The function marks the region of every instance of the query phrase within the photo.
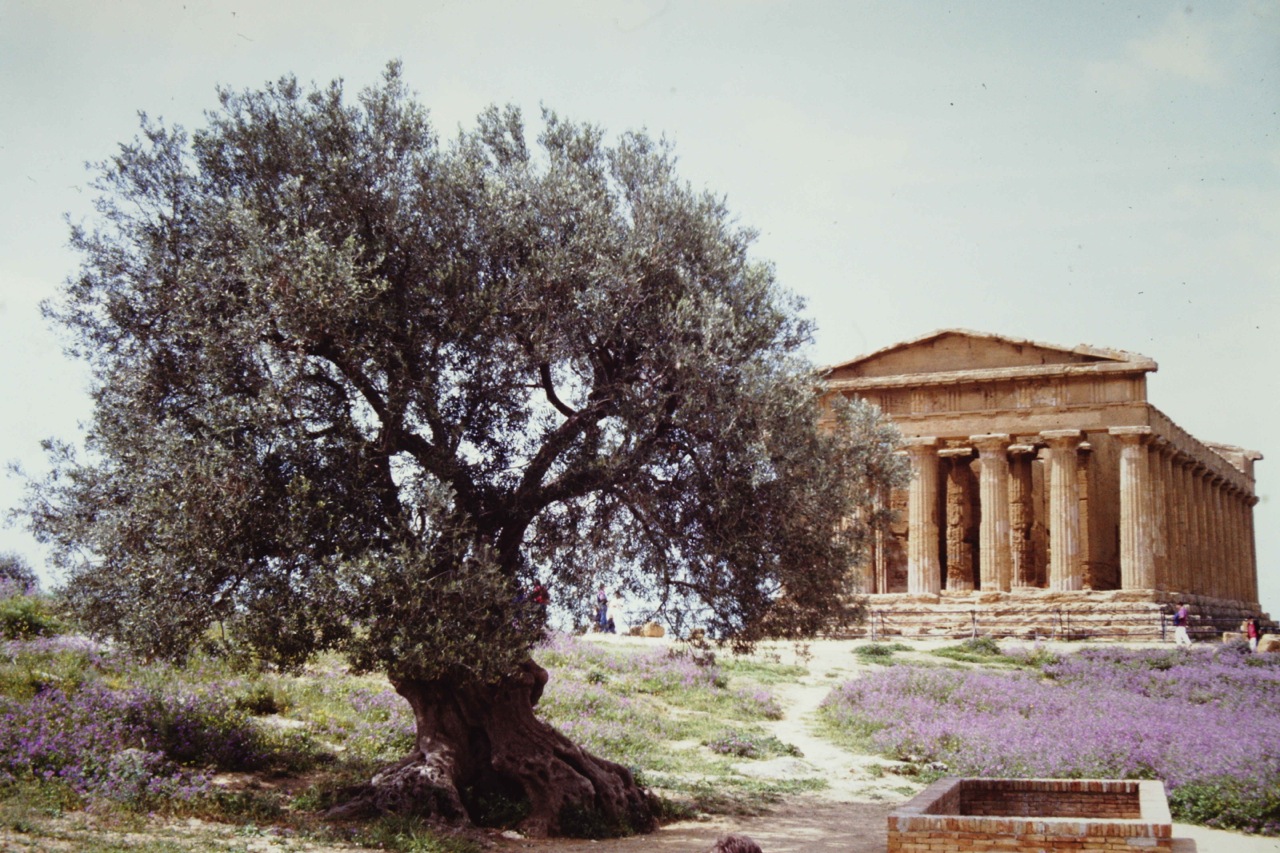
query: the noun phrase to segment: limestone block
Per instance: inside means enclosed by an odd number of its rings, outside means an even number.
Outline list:
[[[1244,635],[1239,632],[1226,632],[1224,631],[1222,635],[1222,643],[1231,643],[1240,641],[1244,639]]]
[[[648,622],[643,625],[642,632],[643,636],[653,638],[662,638],[665,634],[665,629],[661,624],[654,622]]]
[[[1280,636],[1270,634],[1266,634],[1260,638],[1258,646],[1258,652],[1280,652]]]

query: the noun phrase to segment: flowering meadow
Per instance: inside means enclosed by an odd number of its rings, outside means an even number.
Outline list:
[[[352,676],[337,660],[298,675],[266,672],[215,657],[197,656],[183,666],[144,662],[80,637],[49,636],[0,642],[0,847],[5,847],[4,832],[17,832],[27,846],[42,850],[41,838],[58,838],[59,849],[98,850],[135,849],[135,841],[111,845],[101,839],[119,831],[135,831],[141,818],[161,837],[164,816],[203,817],[207,838],[176,846],[158,840],[154,850],[224,849],[236,832],[350,846],[421,853],[476,853],[480,848],[469,840],[438,835],[417,818],[388,816],[355,827],[330,826],[321,816],[347,786],[367,780],[376,768],[407,753],[413,740],[413,719],[406,703],[381,678]],[[75,830],[55,821],[67,811],[83,815]],[[84,845],[67,847],[68,839],[79,837]]]
[[[474,853],[477,848],[405,819],[386,819],[355,827],[330,827],[321,815],[349,789],[413,748],[414,722],[407,704],[378,676],[354,676],[340,658],[325,658],[300,673],[281,673],[219,655],[197,655],[182,666],[146,662],[82,638],[48,634],[43,630],[0,642],[0,846],[6,829],[36,832],[34,815],[79,811],[97,821],[146,819],[141,815],[196,816],[223,825],[399,850]],[[1233,646],[1136,651],[1102,646],[1060,656],[1042,648],[1008,648],[986,641],[936,651],[946,664],[879,666],[832,692],[821,711],[834,741],[909,762],[923,782],[937,774],[1157,778],[1165,780],[1177,819],[1270,834],[1280,831],[1280,655],[1250,655]],[[594,753],[626,765],[663,798],[667,814],[753,812],[782,796],[822,786],[822,779],[758,779],[741,765],[800,753],[771,733],[768,723],[783,716],[777,686],[812,676],[807,668],[770,659],[712,655],[708,649],[551,635],[533,654],[552,674],[537,710],[542,718]],[[858,648],[864,663],[894,664],[897,651],[915,651],[897,645]]]
[[[301,673],[272,672],[224,656],[199,654],[182,665],[148,662],[81,637],[27,633],[0,643],[0,831],[16,826],[32,832],[34,814],[80,810],[102,823],[142,814],[187,815],[230,824],[269,823],[273,832],[326,837],[336,831],[319,816],[348,789],[412,750],[415,723],[407,703],[379,676],[354,676],[339,658],[324,659]],[[795,785],[738,777],[731,764],[791,753],[793,748],[767,735],[759,723],[781,716],[781,708],[768,683],[804,672],[795,667],[716,660],[705,650],[611,646],[555,634],[534,655],[553,674],[537,710],[542,717],[588,749],[628,766],[669,797],[667,809],[736,810],[772,800]],[[469,850],[388,818],[335,840],[406,850]],[[306,785],[280,781],[305,777]]]
[[[609,647],[564,634],[551,636],[534,656],[553,673],[538,708],[541,716],[576,742],[597,754],[638,770],[649,782],[680,790],[680,777],[703,777],[726,764],[715,759],[717,743],[744,742],[743,753],[759,758],[785,751],[784,745],[771,746],[770,740],[755,723],[781,716],[781,707],[768,687],[753,680],[737,686],[710,654],[664,647],[641,651]],[[682,749],[672,749],[672,741],[690,744]],[[679,716],[670,712],[673,705],[681,709]],[[732,787],[734,783],[726,780],[723,787]]]
[[[1280,835],[1280,655],[1242,655],[1234,646],[1188,650],[1091,648],[1030,667],[1010,670],[945,668],[930,666],[892,666],[842,684],[823,704],[822,715],[845,740],[941,774],[966,776],[1164,779],[1175,819]],[[1016,651],[1010,660],[1042,660],[1044,656]]]
[[[27,781],[60,783],[81,797],[151,808],[162,802],[193,799],[211,793],[209,781],[214,772],[251,770],[266,766],[280,749],[235,703],[236,692],[225,685],[173,682],[168,690],[154,690],[129,677],[130,662],[82,638],[58,636],[29,640],[9,640],[0,647],[0,755],[0,786]]]

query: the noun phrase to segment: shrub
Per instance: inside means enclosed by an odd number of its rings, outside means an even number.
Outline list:
[[[784,743],[774,736],[753,732],[743,732],[731,731],[718,738],[703,743],[712,751],[718,754],[751,759],[759,759],[782,755],[802,757],[802,753],[795,745]]]
[[[897,651],[907,651],[911,648],[901,643],[886,644],[878,643],[870,643],[870,644],[856,648],[853,653],[865,660],[878,662],[889,660]]]
[[[933,654],[942,657],[965,662],[986,663],[1003,656],[998,643],[993,637],[973,637],[955,646],[951,646],[935,650]]]
[[[780,720],[783,716],[783,710],[777,699],[768,689],[762,687],[741,688],[733,692],[734,705],[741,715],[749,719],[761,719]]]
[[[1029,647],[1013,646],[1004,651],[1004,656],[1017,665],[1038,670],[1046,666],[1058,664],[1061,660],[1061,655],[1037,643]]]
[[[62,632],[62,622],[53,614],[47,600],[41,597],[29,595],[17,595],[0,599],[0,638],[9,640],[26,639],[55,635]]]
[[[232,698],[232,708],[254,716],[261,716],[284,713],[290,706],[287,696],[274,685],[258,680],[247,686]]]
[[[1227,779],[1214,781],[1192,782],[1172,790],[1169,795],[1170,809],[1180,820],[1225,829],[1233,829],[1273,836],[1280,835],[1280,790],[1273,786],[1262,786],[1236,780]]]
[[[39,591],[38,579],[34,571],[22,556],[13,552],[0,553],[0,599],[18,595],[25,596],[33,596]]]
[[[988,636],[974,637],[963,642],[961,645],[964,650],[976,655],[993,657],[1001,655],[1001,651],[998,643],[995,638]]]

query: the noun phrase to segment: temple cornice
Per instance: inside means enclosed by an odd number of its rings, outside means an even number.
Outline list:
[[[825,381],[828,391],[858,391],[938,385],[952,385],[1003,382],[1018,382],[1034,379],[1089,377],[1104,374],[1111,376],[1140,375],[1158,370],[1156,362],[1148,359],[1123,362],[1094,362],[1079,364],[1054,364],[908,374],[866,377],[830,378],[830,370]]]

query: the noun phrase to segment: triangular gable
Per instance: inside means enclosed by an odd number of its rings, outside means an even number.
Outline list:
[[[1154,365],[1147,357],[1123,351],[1081,345],[1069,348],[1021,339],[960,329],[945,329],[903,342],[828,368],[824,373],[828,380],[850,379],[1030,367],[1100,363],[1140,363]]]

